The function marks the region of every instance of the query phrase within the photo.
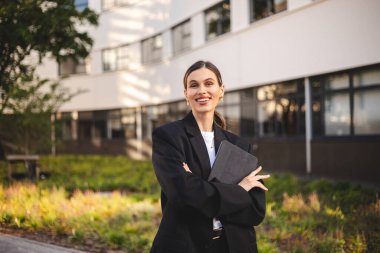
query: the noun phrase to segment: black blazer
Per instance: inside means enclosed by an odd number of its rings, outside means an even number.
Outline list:
[[[161,204],[163,217],[152,246],[151,253],[199,253],[204,252],[204,245],[212,239],[212,218],[216,217],[221,220],[229,247],[229,253],[252,253],[257,252],[256,239],[254,227],[262,221],[265,215],[265,194],[263,190],[254,187],[249,193],[239,186],[207,181],[211,169],[206,146],[193,114],[191,112],[182,120],[170,123],[155,129],[153,133],[153,163],[156,176],[161,186]],[[218,127],[213,125],[216,151],[221,141],[225,139],[247,151],[252,152],[251,145],[239,137]],[[185,172],[181,162],[186,162],[193,173]]]

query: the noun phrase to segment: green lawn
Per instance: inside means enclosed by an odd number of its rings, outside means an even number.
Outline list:
[[[41,232],[66,238],[67,242],[82,245],[90,243],[96,252],[106,248],[120,249],[126,252],[147,252],[157,228],[160,218],[159,190],[150,161],[137,162],[121,157],[99,156],[63,156],[51,157],[47,156],[41,158],[41,170],[50,174],[48,178],[35,184],[25,181],[10,184],[5,178],[5,163],[0,163],[0,175],[3,179],[0,189],[0,223],[10,228]],[[263,223],[257,228],[259,252],[376,252],[380,247],[380,209],[379,190],[346,183],[323,180],[305,180],[292,175],[273,175],[266,183],[269,189],[267,196],[267,215]],[[100,192],[113,192],[108,194],[97,194]]]

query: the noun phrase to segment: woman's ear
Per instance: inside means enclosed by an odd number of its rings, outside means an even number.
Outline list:
[[[220,91],[220,97],[224,97],[224,84],[223,84],[219,87],[221,88]]]

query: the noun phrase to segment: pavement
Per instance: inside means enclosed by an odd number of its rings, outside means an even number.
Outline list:
[[[36,241],[18,237],[4,234],[0,233],[0,253],[87,253],[87,252],[58,246],[44,243]]]

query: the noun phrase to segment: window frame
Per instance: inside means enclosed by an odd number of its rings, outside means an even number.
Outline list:
[[[265,0],[266,2],[266,10],[267,10],[269,14],[268,15],[258,19],[255,18],[255,1],[258,1],[256,0],[250,0],[249,3],[249,13],[250,23],[252,23],[265,19],[269,17],[288,10],[288,1],[290,0],[285,0],[286,4],[285,2],[286,8],[283,10],[281,10],[277,12],[274,9],[274,1],[276,0]]]
[[[332,90],[326,90],[325,83],[322,84],[318,91],[317,91],[311,87],[311,104],[313,105],[315,101],[320,101],[321,105],[320,109],[320,113],[322,116],[319,123],[321,127],[321,133],[316,133],[315,131],[316,125],[314,121],[314,113],[312,110],[312,131],[313,139],[338,139],[342,140],[347,139],[349,140],[353,138],[358,139],[364,139],[371,138],[380,139],[380,134],[361,134],[359,135],[355,134],[354,115],[355,107],[355,103],[354,101],[356,92],[375,90],[380,90],[380,83],[364,86],[354,87],[354,75],[362,71],[379,68],[380,70],[380,64],[374,64],[368,66],[352,69],[346,70],[310,77],[310,83],[312,84],[314,80],[325,78],[332,75],[347,74],[349,75],[349,86],[345,88],[336,89]],[[349,134],[343,135],[326,135],[326,131],[324,118],[325,114],[325,102],[327,96],[335,95],[337,94],[348,94],[349,98],[349,114],[350,119]]]
[[[157,63],[162,62],[163,58],[163,38],[162,33],[158,33],[158,34],[142,40],[140,41],[141,49],[141,64],[146,65],[156,64]],[[161,41],[161,45],[160,47],[156,47],[156,39],[158,39],[158,37]],[[149,51],[147,52],[143,51],[146,50],[144,44],[147,43],[149,47]],[[159,52],[160,57],[155,58],[155,53]]]
[[[215,39],[219,37],[224,34],[230,33],[231,31],[231,5],[230,0],[224,0],[220,2],[205,10],[204,9],[204,14],[205,34],[205,40],[208,41]],[[219,17],[216,22],[217,22],[217,29],[215,37],[210,37],[209,30],[209,24],[207,21],[207,16],[208,12],[214,11],[215,9]],[[229,5],[228,12],[229,10],[229,14],[228,16],[224,16],[222,15],[223,9],[223,4],[227,4]],[[223,23],[227,20],[229,20],[229,27],[228,31],[224,32],[223,31]]]
[[[191,20],[190,18],[176,25],[171,28],[172,40],[172,51],[174,56],[178,55],[191,49],[191,34],[192,36],[191,27]],[[180,38],[181,38],[179,47],[176,47],[177,42],[176,44],[175,35],[176,29],[180,29],[180,34],[181,34]],[[184,28],[183,30],[184,25],[188,25],[190,26],[188,34],[184,32]],[[185,47],[183,41],[184,43],[185,39],[188,39],[189,41],[188,45],[189,46]]]
[[[85,75],[88,74],[87,69],[87,63],[86,59],[78,59],[77,61],[72,58],[66,58],[66,59],[60,62],[58,62],[58,75],[61,76],[81,75]],[[62,65],[63,63],[72,64],[70,69],[70,73],[62,73]],[[84,71],[78,71],[78,67],[80,67],[81,65],[84,69]],[[68,61],[71,61],[71,63],[68,63]]]
[[[305,87],[304,79],[294,79],[292,80],[285,80],[287,81],[257,86],[256,86],[254,90],[255,106],[256,119],[255,128],[256,128],[254,138],[262,140],[274,140],[272,139],[281,140],[286,140],[293,139],[291,140],[305,139],[306,137],[306,106]],[[260,136],[259,132],[258,111],[258,106],[260,102],[274,101],[276,107],[282,98],[294,99],[296,102],[296,106],[301,105],[300,106],[296,113],[297,120],[296,125],[296,134],[292,134],[290,135],[284,132],[280,133],[278,130],[279,125],[275,123],[275,129],[274,134]],[[295,93],[278,94],[274,94],[274,97],[271,99],[266,98],[259,101],[257,93],[259,89],[266,86],[279,85],[286,85],[290,83],[295,83],[296,87]],[[302,113],[302,105],[305,105],[305,111]],[[275,116],[277,115],[277,110],[274,110]],[[301,125],[303,121],[303,126]]]
[[[101,50],[102,68],[103,72],[108,72],[124,70],[128,70],[130,69],[129,64],[128,64],[123,67],[121,67],[120,61],[123,60],[127,59],[131,60],[131,58],[129,54],[121,56],[120,51],[121,48],[126,48],[126,49],[128,53],[130,45],[126,44],[115,47],[109,48],[105,48]],[[108,51],[114,51],[115,55],[115,62],[113,62],[113,63],[115,67],[113,70],[112,68],[108,69],[105,68],[105,52],[107,52]]]

